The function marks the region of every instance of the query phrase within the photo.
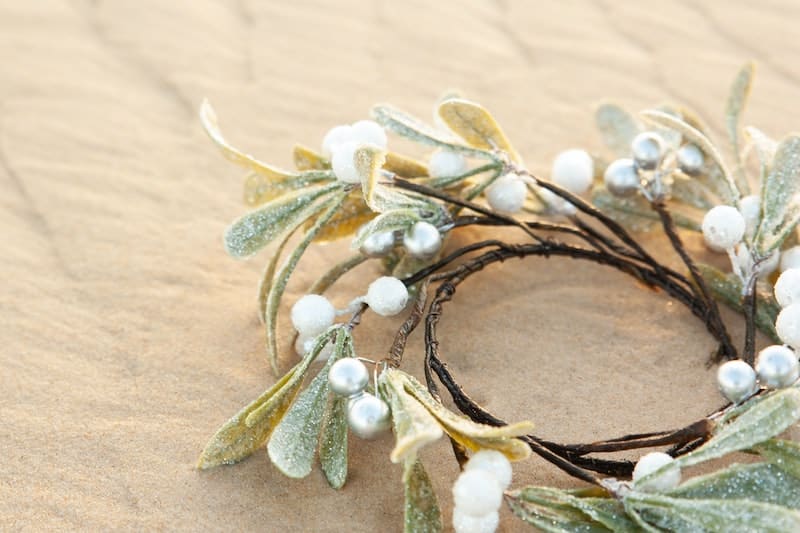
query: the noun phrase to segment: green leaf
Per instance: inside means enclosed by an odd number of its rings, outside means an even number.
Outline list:
[[[383,396],[387,398],[391,409],[396,440],[396,444],[390,455],[390,460],[395,463],[414,461],[419,449],[428,444],[437,440],[443,436],[443,431],[438,421],[425,407],[405,390],[406,381],[402,373],[394,371],[386,371],[381,374],[379,384]]]
[[[336,489],[341,488],[346,482],[348,467],[348,426],[346,420],[346,410],[347,398],[335,396],[330,399],[323,421],[319,452],[322,469],[330,486]]]
[[[595,112],[595,121],[598,128],[605,143],[614,153],[618,157],[630,157],[631,151],[631,142],[636,135],[641,132],[641,127],[637,120],[629,113],[621,107],[612,103],[605,103],[598,106]]]
[[[800,218],[800,135],[791,135],[782,140],[778,145],[770,171],[761,187],[761,207],[762,217],[758,226],[754,240],[755,256],[760,257],[766,257],[781,245],[783,241],[795,228]]]
[[[800,443],[782,439],[770,439],[756,446],[754,450],[771,463],[777,467],[800,479]],[[800,505],[800,493],[795,501]]]
[[[782,506],[742,499],[684,499],[646,493],[632,492],[625,497],[625,505],[636,511],[646,521],[658,527],[673,531],[752,531],[781,533],[800,530],[800,512]]]
[[[378,233],[401,230],[405,230],[421,219],[420,215],[416,210],[410,209],[398,209],[387,211],[379,215],[363,226],[351,244],[351,249],[359,249],[367,238],[371,235]]]
[[[453,98],[440,103],[437,110],[439,116],[448,127],[471,146],[488,151],[501,150],[509,154],[512,160],[520,161],[519,156],[490,112],[480,105],[467,99]]]
[[[392,152],[387,152],[385,161],[383,167],[384,170],[405,178],[416,178],[428,175],[428,169],[426,165],[418,161],[400,154]]]
[[[219,429],[206,445],[198,461],[198,468],[207,469],[223,464],[233,464],[247,457],[263,445],[291,404],[297,394],[306,365],[303,361],[288,372],[262,395],[242,409]],[[261,413],[253,424],[247,425],[246,420],[255,412]]]
[[[325,170],[330,168],[330,162],[321,154],[303,145],[296,144],[293,149],[293,159],[295,166],[298,170]]]
[[[693,478],[665,494],[670,497],[696,499],[720,499],[749,500],[778,505],[796,509],[800,508],[800,479],[788,474],[777,466],[766,463],[744,465],[735,464],[713,473]]]
[[[268,358],[273,369],[276,373],[278,368],[277,359],[277,316],[280,302],[290,277],[300,259],[317,234],[333,216],[348,194],[345,190],[325,204],[326,210],[317,220],[312,228],[307,230],[302,240],[293,251],[282,266],[270,287],[267,295],[264,315],[265,321],[266,343]]]
[[[373,211],[382,212],[404,208],[431,210],[435,205],[431,201],[421,196],[404,193],[380,183],[381,179],[390,179],[384,177],[383,166],[386,160],[386,152],[378,147],[370,145],[363,145],[356,149],[354,156],[355,167],[361,179],[363,197],[367,204]]]
[[[282,473],[293,478],[304,478],[311,472],[319,438],[321,425],[329,394],[328,370],[343,352],[341,347],[349,333],[346,328],[339,328],[336,335],[336,348],[326,363],[309,385],[297,398],[273,432],[267,446],[268,454],[273,463]]]
[[[225,233],[224,241],[227,252],[235,258],[245,258],[253,255],[298,222],[305,220],[314,209],[316,201],[342,188],[340,183],[331,184],[304,189],[287,194],[265,204],[241,217],[228,227]]]
[[[395,133],[418,143],[461,153],[468,156],[485,159],[495,159],[495,155],[484,150],[480,150],[463,145],[454,137],[447,132],[437,129],[398,109],[386,104],[376,105],[372,110],[372,117],[384,127]]]
[[[727,102],[725,111],[726,127],[733,152],[737,161],[735,172],[737,187],[746,194],[749,193],[750,188],[744,172],[742,156],[743,152],[740,139],[741,127],[741,115],[747,103],[752,84],[755,65],[751,61],[742,67],[733,82]]]
[[[360,190],[354,189],[350,193],[334,215],[321,229],[315,237],[314,242],[320,243],[329,242],[351,236],[362,226],[377,216],[366,204]],[[305,224],[307,228],[311,227],[316,222],[312,217],[307,220]]]
[[[764,183],[771,169],[772,163],[774,159],[777,148],[777,143],[757,128],[753,127],[746,127],[745,132],[750,142],[754,147],[759,163],[759,183]]]
[[[256,172],[249,173],[245,178],[244,185],[244,202],[247,206],[256,207],[281,196],[285,194],[307,188],[321,183],[334,181],[335,177],[332,172],[325,172],[315,171],[313,172],[306,172],[283,179],[272,178]]]
[[[593,187],[591,192],[593,204],[614,220],[632,231],[648,231],[654,228],[658,221],[658,217],[650,208],[645,198],[640,195],[624,198],[620,198],[610,194],[604,186]]]
[[[443,530],[440,510],[437,498],[428,475],[421,462],[413,458],[405,463],[404,468],[403,480],[405,488],[404,523],[404,533],[437,533]]]
[[[744,311],[742,299],[742,281],[733,274],[727,274],[707,264],[698,263],[697,267],[715,299],[740,313]],[[777,343],[781,343],[775,328],[775,321],[780,308],[771,291],[758,289],[756,293],[757,303],[757,309],[755,321],[759,329]]]
[[[800,419],[800,390],[793,388],[787,388],[770,393],[762,398],[758,398],[743,411],[738,417],[719,426],[710,440],[697,449],[677,459],[676,463],[682,467],[693,465],[712,459],[719,458],[733,452],[749,449],[779,434]]]
[[[642,117],[651,122],[674,130],[681,134],[690,142],[694,143],[720,169],[719,176],[712,176],[715,190],[727,204],[738,206],[741,194],[730,173],[725,165],[720,153],[706,135],[679,118],[670,114],[654,110],[649,110],[641,113]]]
[[[492,426],[475,423],[466,417],[455,414],[430,395],[427,389],[412,376],[399,370],[390,369],[385,373],[396,373],[398,377],[390,378],[403,382],[404,389],[425,407],[438,421],[440,425],[449,436],[469,450],[474,451],[482,449],[494,449],[504,454],[511,460],[519,460],[527,458],[531,452],[527,444],[515,437],[523,436],[531,432],[533,428],[533,423],[527,421],[503,426]]]

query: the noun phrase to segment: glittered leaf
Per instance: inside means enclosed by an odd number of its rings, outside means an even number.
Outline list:
[[[309,209],[316,201],[341,188],[340,184],[334,183],[293,192],[267,203],[256,209],[244,215],[230,225],[225,232],[224,241],[227,252],[232,256],[238,258],[245,258],[251,256],[282,234],[291,226],[308,216]]]
[[[730,499],[749,500],[778,505],[796,509],[800,508],[800,479],[791,475],[774,465],[766,463],[744,465],[735,464],[713,473],[707,475],[694,477],[664,495],[671,497],[697,499]]]
[[[274,465],[284,474],[293,478],[304,478],[311,472],[318,444],[321,426],[329,394],[328,371],[341,354],[341,350],[334,350],[334,352],[320,371],[310,384],[297,398],[273,432],[267,446],[269,456]],[[346,341],[341,340],[349,334],[345,328],[339,328],[337,335],[336,346]]]
[[[740,190],[746,193],[750,189],[745,175],[742,161],[741,126],[741,115],[747,103],[752,84],[755,65],[751,62],[744,65],[737,75],[731,87],[725,110],[725,117],[726,127],[732,149],[737,161],[735,172],[736,182]]]
[[[311,170],[325,170],[330,168],[330,162],[321,154],[303,145],[296,144],[293,149],[293,158],[294,164],[297,169],[302,171]]]
[[[298,371],[303,370],[301,362],[255,400],[245,407],[221,427],[207,443],[198,462],[198,468],[207,469],[223,464],[233,464],[247,457],[263,445],[291,404],[299,389],[297,377]],[[247,425],[245,421],[255,411],[262,412],[255,424]]]
[[[745,127],[745,134],[755,150],[759,165],[759,183],[764,183],[771,169],[777,147],[777,143],[760,130],[754,127]]]
[[[390,131],[418,143],[441,148],[461,153],[468,156],[486,159],[495,159],[494,155],[490,152],[469,147],[464,145],[448,132],[437,129],[398,109],[386,104],[376,105],[372,110],[372,115],[375,120]]]
[[[416,222],[420,220],[419,214],[414,209],[399,209],[387,211],[379,215],[364,226],[358,233],[356,237],[351,244],[351,248],[358,249],[371,234],[400,230],[404,230],[410,227]]]
[[[466,141],[470,146],[489,151],[501,150],[509,154],[512,160],[519,161],[519,157],[502,130],[489,111],[480,105],[465,99],[456,98],[443,101],[438,108],[438,115],[451,130]]]
[[[406,391],[423,405],[438,421],[444,431],[452,438],[471,451],[476,451],[482,449],[494,449],[503,453],[511,460],[519,460],[527,458],[530,454],[530,449],[522,440],[515,438],[532,432],[533,424],[529,422],[520,422],[503,426],[490,426],[476,423],[465,417],[455,414],[431,396],[427,389],[412,376],[398,370],[392,370],[402,376]]]
[[[622,198],[611,195],[603,185],[592,189],[591,194],[592,203],[599,209],[620,224],[633,231],[648,231],[654,228],[659,218],[650,208],[646,200],[640,195]]]
[[[710,140],[704,134],[681,119],[664,112],[652,110],[642,112],[642,117],[651,122],[674,130],[682,135],[687,140],[695,144],[720,170],[719,174],[714,176],[714,188],[727,204],[737,205],[741,194],[723,161],[721,155]]]
[[[395,446],[390,455],[390,460],[395,463],[413,461],[419,449],[428,444],[437,440],[443,436],[442,428],[436,418],[417,400],[406,391],[405,386],[406,381],[403,373],[389,370],[381,374],[379,382],[383,396],[387,399],[391,409],[396,442]]]
[[[800,218],[800,136],[792,135],[779,142],[771,168],[761,188],[761,207],[762,217],[754,238],[755,255],[759,257],[766,257],[781,245],[783,241],[795,228]]]
[[[251,172],[245,177],[244,186],[244,203],[251,207],[255,207],[277,198],[287,193],[334,180],[335,176],[330,171],[313,171],[298,174],[282,179],[271,178],[255,172]]]
[[[274,279],[267,294],[264,314],[265,324],[267,356],[273,369],[277,374],[277,315],[280,302],[290,277],[300,259],[317,234],[334,215],[346,197],[347,192],[340,192],[336,197],[326,203],[326,210],[316,221],[313,227],[309,228],[302,239],[284,263]]]
[[[429,175],[427,165],[413,159],[393,152],[388,152],[383,166],[383,169],[405,178],[415,178]]]
[[[332,241],[351,236],[362,226],[377,216],[365,203],[360,190],[353,190],[342,204],[333,217],[320,230],[315,237],[314,241],[319,243]],[[314,219],[309,219],[306,223],[306,228],[310,228],[314,223]]]
[[[714,200],[713,196],[706,186],[699,180],[689,177],[677,176],[674,181],[670,191],[672,199],[676,200],[677,202],[692,206],[705,212],[715,206],[717,202]]]
[[[336,489],[341,488],[346,482],[348,467],[348,426],[346,420],[346,409],[347,399],[339,396],[333,396],[329,401],[328,407],[324,416],[319,451],[321,466],[329,485]]]
[[[793,441],[781,439],[770,439],[756,446],[754,450],[771,463],[777,467],[797,478],[800,479],[800,443]],[[800,505],[800,493],[795,501]]]
[[[625,504],[638,513],[647,522],[657,527],[672,531],[752,531],[781,533],[791,531],[800,531],[800,512],[781,506],[744,499],[685,499],[647,493],[634,492],[625,497]]]
[[[611,103],[606,103],[600,105],[595,112],[595,121],[605,143],[614,153],[618,157],[630,157],[631,151],[631,142],[636,135],[641,132],[641,127],[637,120],[629,113],[618,105]]]
[[[718,426],[710,440],[697,449],[677,459],[679,466],[683,467],[722,457],[733,452],[749,449],[779,434],[800,419],[800,389],[789,388],[772,392],[765,397],[753,399],[740,415],[732,420]]]
[[[238,150],[229,144],[222,134],[219,128],[216,114],[208,101],[204,100],[201,105],[200,112],[200,116],[201,122],[206,132],[212,140],[220,149],[225,157],[231,161],[266,177],[278,181],[293,177],[293,173],[272,166],[262,162],[249,155]]]
[[[404,468],[403,480],[405,488],[404,523],[404,533],[437,533],[442,531],[442,520],[437,498],[428,475],[421,462],[413,458],[405,463]]]
[[[744,312],[742,298],[742,284],[740,279],[732,274],[727,274],[714,267],[699,262],[697,267],[715,299],[739,312]],[[775,321],[780,308],[771,291],[767,291],[757,288],[756,297],[758,301],[755,322],[759,329],[777,343],[781,342],[775,329]]]

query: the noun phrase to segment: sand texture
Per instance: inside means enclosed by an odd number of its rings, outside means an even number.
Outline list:
[[[200,128],[196,112],[204,96],[212,101],[231,142],[267,161],[288,167],[295,140],[317,147],[329,126],[366,117],[371,104],[385,100],[426,118],[443,91],[456,88],[491,108],[533,171],[543,172],[559,150],[576,146],[602,151],[592,120],[593,105],[609,96],[636,110],[670,99],[694,106],[722,139],[722,106],[731,79],[744,60],[755,59],[760,66],[748,122],[777,137],[800,124],[797,4],[792,2],[469,2],[45,1],[0,1],[0,207],[3,249],[0,270],[0,530],[243,531],[399,531],[402,519],[401,468],[388,463],[391,436],[370,443],[351,439],[349,481],[339,493],[330,489],[318,469],[302,481],[283,478],[262,452],[239,465],[201,473],[193,468],[204,443],[220,424],[274,381],[265,357],[255,301],[256,282],[270,252],[242,263],[225,256],[220,237],[226,225],[241,213],[241,170],[223,159]],[[721,403],[705,360],[715,343],[680,304],[636,285],[618,272],[563,259],[533,260],[498,265],[462,287],[441,324],[444,357],[476,399],[509,420],[533,419],[541,436],[562,441],[583,441],[684,425]],[[423,452],[448,521],[457,466],[444,439]],[[297,272],[285,301],[293,302],[330,262],[347,255],[344,244],[313,247]],[[369,317],[357,333],[359,354],[382,354],[398,321]],[[516,483],[575,485],[550,465],[535,457],[515,469]],[[331,294],[337,306],[362,293],[379,270],[368,265]],[[421,376],[421,337],[412,337],[406,368]],[[284,317],[280,339],[284,369],[294,358]],[[529,531],[503,509],[501,531]],[[647,243],[656,254],[669,254],[659,237]],[[487,233],[468,230],[464,240]]]

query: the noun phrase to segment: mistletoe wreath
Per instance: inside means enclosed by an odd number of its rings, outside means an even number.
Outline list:
[[[197,465],[202,469],[239,462],[266,444],[269,459],[285,475],[299,479],[310,474],[317,455],[328,484],[338,489],[346,483],[348,434],[370,439],[392,427],[397,440],[389,461],[402,464],[405,489],[405,532],[441,531],[443,524],[438,502],[417,450],[447,435],[462,472],[453,484],[453,527],[460,533],[492,532],[498,527],[498,510],[504,500],[517,517],[545,531],[800,531],[800,444],[781,435],[800,419],[799,350],[800,346],[800,251],[795,231],[800,217],[800,136],[790,135],[778,142],[740,120],[752,84],[753,66],[748,63],[735,78],[724,114],[733,162],[728,166],[698,115],[683,106],[663,105],[634,116],[615,104],[600,105],[594,118],[615,159],[610,162],[576,148],[557,155],[548,181],[529,172],[492,115],[480,105],[452,93],[437,103],[434,127],[386,104],[373,107],[372,119],[335,127],[324,137],[321,154],[300,144],[294,147],[295,170],[288,171],[263,163],[226,143],[208,101],[200,109],[205,130],[227,158],[247,169],[243,199],[252,210],[228,227],[223,241],[230,256],[245,259],[277,240],[259,286],[259,313],[265,328],[267,354],[279,380],[224,424],[208,442]],[[582,444],[552,442],[536,436],[529,421],[510,423],[475,402],[445,363],[436,328],[460,285],[498,261],[555,255],[612,267],[671,296],[701,321],[718,344],[708,364],[718,364],[718,386],[727,403],[714,412],[679,429],[646,432]],[[300,359],[286,374],[278,374],[277,313],[291,274],[311,244],[348,239],[355,254],[326,271],[291,308],[291,321],[297,333],[295,349]],[[406,315],[384,357],[375,361],[357,356],[352,333],[368,310],[383,316]],[[572,490],[527,486],[511,490],[512,464],[533,454],[589,485]],[[370,260],[378,260],[386,273],[344,309],[336,310],[324,294],[347,272]],[[450,250],[444,245],[448,235],[465,226],[507,227],[525,240],[483,240]],[[731,273],[695,262],[677,230],[701,232],[709,248],[729,255]],[[685,267],[681,273],[653,257],[637,240],[638,233],[659,227]],[[424,381],[401,370],[409,336],[420,324],[424,331]],[[436,150],[426,164],[387,149],[387,131]],[[682,482],[685,468],[742,451],[756,458],[745,464],[731,463]],[[739,352],[720,315],[718,301],[743,313],[746,336]],[[661,448],[634,461],[604,458],[604,453]],[[776,342],[756,354],[756,329]],[[443,393],[459,413],[443,405]]]

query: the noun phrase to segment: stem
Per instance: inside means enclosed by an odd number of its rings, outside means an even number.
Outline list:
[[[744,360],[752,366],[755,358],[755,342],[756,326],[755,321],[757,310],[756,286],[758,277],[756,272],[752,272],[749,277],[743,291],[743,307],[745,319],[745,327]]]

